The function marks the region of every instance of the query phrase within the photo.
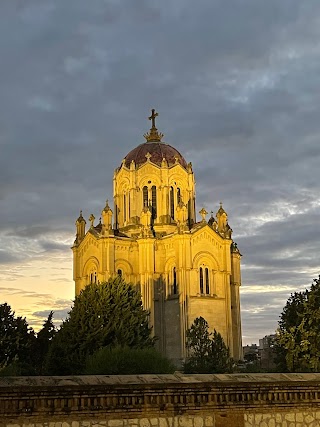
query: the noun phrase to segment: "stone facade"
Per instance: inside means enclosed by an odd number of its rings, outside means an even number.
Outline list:
[[[138,418],[116,418],[108,420],[102,419],[90,421],[91,420],[77,421],[44,421],[35,423],[31,423],[27,421],[22,423],[9,423],[1,424],[1,427],[320,427],[320,411],[314,411],[313,410],[300,412],[296,411],[288,412],[271,413],[249,414],[240,414],[232,416],[226,415],[210,416],[184,416],[164,417]]]
[[[207,221],[205,208],[200,210],[201,220],[197,222],[195,200],[195,179],[192,167],[175,148],[161,141],[162,136],[154,126],[146,136],[147,141],[131,151],[115,171],[113,183],[113,212],[107,202],[101,213],[101,222],[95,226],[94,215],[90,215],[90,227],[86,231],[86,222],[81,213],[76,222],[77,235],[73,246],[75,291],[76,295],[91,282],[103,282],[118,274],[140,289],[144,308],[150,311],[150,319],[160,352],[177,361],[186,358],[185,333],[196,317],[202,316],[208,321],[209,327],[221,333],[234,359],[242,359],[242,347],[239,290],[241,284],[240,263],[240,252],[231,237],[232,231],[228,223],[228,215],[221,205],[216,214]]]
[[[295,411],[287,412],[283,411],[275,413],[267,413],[245,414],[244,417],[244,426],[247,427],[320,427],[320,410],[313,410],[311,409],[307,411]]]
[[[30,377],[0,378],[0,427],[231,427],[320,427],[320,374],[271,374],[185,375],[171,375],[54,377]]]

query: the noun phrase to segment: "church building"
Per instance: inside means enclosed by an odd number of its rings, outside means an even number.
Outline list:
[[[73,247],[75,292],[77,296],[87,284],[103,282],[117,275],[123,276],[124,280],[137,286],[141,293],[144,308],[150,312],[150,320],[159,350],[172,360],[183,360],[186,356],[186,332],[196,318],[201,316],[206,319],[211,330],[216,329],[223,337],[232,357],[236,360],[242,358],[242,344],[239,289],[241,285],[240,262],[241,255],[232,237],[232,230],[228,223],[228,216],[221,203],[216,215],[206,219],[207,213],[203,207],[200,211],[200,221],[196,217],[195,178],[192,167],[174,147],[162,141],[163,135],[156,127],[155,121],[158,114],[152,109],[150,131],[144,135],[145,141],[128,153],[114,172],[112,209],[107,201],[97,225],[93,213],[89,218],[90,224],[88,230],[81,211],[76,223],[76,237]]]

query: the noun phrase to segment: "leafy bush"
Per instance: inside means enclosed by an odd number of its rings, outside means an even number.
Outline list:
[[[17,376],[29,376],[36,375],[35,369],[34,368],[31,364],[22,362],[18,360],[16,360],[11,363],[5,367],[0,370],[0,377]]]
[[[104,347],[88,357],[85,370],[85,374],[100,375],[139,374],[157,374],[172,373],[175,371],[175,367],[172,363],[153,348],[136,349],[127,347],[116,347],[114,348]]]

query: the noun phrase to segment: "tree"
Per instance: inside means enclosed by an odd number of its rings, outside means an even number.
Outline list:
[[[292,294],[288,300],[280,317],[277,340],[278,355],[282,355],[277,360],[281,362],[285,365],[286,369],[292,372],[306,372],[311,371],[318,372],[320,369],[320,275],[319,278],[314,280],[310,290]]]
[[[295,292],[291,294],[280,316],[278,334],[275,344],[275,361],[277,366],[280,371],[284,372],[289,370],[294,371],[295,358],[292,351],[290,349],[290,355],[288,354],[289,346],[293,344],[294,345],[295,340],[292,341],[288,334],[289,331],[298,333],[298,327],[303,316],[304,306],[308,292],[307,290],[303,292]],[[288,344],[290,340],[291,344]],[[292,361],[289,361],[290,357]]]
[[[142,308],[141,294],[131,285],[126,284],[120,276],[103,283],[91,284],[85,287],[75,299],[73,307],[54,338],[46,362],[46,373],[51,374],[62,374],[81,373],[84,369],[86,357],[102,347],[126,346],[132,348],[139,348],[150,347],[154,345],[154,338],[150,337],[151,329],[148,325],[148,312]]]
[[[230,353],[228,348],[224,342],[223,338],[222,338],[221,334],[214,329],[212,339],[211,354],[212,372],[220,373],[231,372],[232,370],[232,361],[230,357]]]
[[[215,329],[213,333],[209,333],[209,326],[207,322],[202,316],[194,320],[194,322],[187,331],[186,336],[186,346],[189,353],[189,356],[184,366],[185,373],[219,373],[230,372],[232,367],[232,361],[230,358],[229,351],[220,333],[218,333]]]
[[[53,311],[51,311],[48,316],[48,317],[44,323],[42,328],[37,334],[36,339],[34,345],[34,361],[36,373],[39,375],[42,375],[44,371],[44,366],[47,355],[51,344],[54,337],[56,333],[56,329],[53,323]]]
[[[4,369],[14,362],[16,363],[27,365],[31,363],[32,355],[32,347],[34,343],[35,337],[33,330],[29,327],[25,318],[19,317],[15,317],[15,313],[7,303],[0,304],[0,369]]]
[[[304,303],[306,302],[308,295],[308,290],[302,292],[294,292],[289,298],[284,308],[280,318],[279,325],[280,330],[286,330],[292,327],[297,327],[300,323],[303,316],[304,310]]]

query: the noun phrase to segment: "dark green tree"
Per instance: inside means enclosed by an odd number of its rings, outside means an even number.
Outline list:
[[[48,316],[48,317],[44,323],[42,328],[37,334],[36,339],[34,345],[34,355],[33,357],[35,370],[38,375],[42,375],[44,372],[44,366],[47,355],[51,344],[54,337],[56,333],[56,329],[53,323],[53,311],[51,311]]]
[[[304,305],[307,300],[308,296],[308,290],[302,292],[294,292],[289,298],[281,314],[279,322],[279,326],[280,330],[287,330],[291,327],[296,327],[299,325],[304,314]]]
[[[49,350],[46,365],[46,373],[51,374],[64,374],[81,373],[84,369],[86,357],[102,347],[113,347],[118,346],[122,347],[139,348],[150,347],[154,345],[154,340],[151,336],[151,330],[148,325],[148,312],[143,309],[140,294],[133,286],[125,283],[119,276],[104,283],[92,284],[85,287],[75,299],[73,308],[57,333]]]
[[[211,372],[222,373],[232,372],[232,364],[233,364],[228,347],[226,345],[220,333],[214,329],[211,342],[212,342],[211,347],[211,360],[212,368]]]
[[[195,319],[193,323],[186,333],[186,345],[189,355],[188,360],[185,365],[185,371],[190,372],[194,371],[197,372],[207,372],[209,368],[211,348],[211,335],[209,332],[209,326],[207,322],[203,317],[200,317]]]
[[[15,317],[15,313],[7,303],[0,304],[0,370],[7,367],[13,363],[17,366],[22,366],[26,367],[31,365],[32,357],[32,350],[35,340],[34,331],[29,327],[25,318],[19,317]],[[15,369],[19,371],[20,367]]]
[[[213,333],[209,333],[209,326],[207,322],[203,317],[198,317],[194,322],[186,334],[186,345],[189,355],[189,356],[184,366],[185,373],[218,373],[231,372],[232,368],[232,361],[230,357],[229,351],[220,333],[218,333],[215,329]]]
[[[277,351],[281,358],[278,357],[278,364],[282,363],[288,371],[295,372],[305,372],[312,371],[316,372],[320,371],[320,275],[319,278],[315,279],[309,290],[302,292],[292,294],[288,300],[284,308],[280,318],[277,341]]]
[[[303,316],[304,310],[304,305],[307,298],[308,292],[307,290],[303,292],[296,292],[292,293],[286,303],[280,316],[278,333],[279,331],[278,337],[275,342],[274,351],[275,356],[274,360],[276,364],[279,371],[284,372],[289,370],[286,358],[287,356],[287,351],[283,343],[281,345],[279,338],[282,337],[282,340],[287,332],[295,330],[298,335],[299,333],[298,327],[301,322]],[[295,370],[293,365],[290,370]],[[294,366],[294,358],[292,362]]]

